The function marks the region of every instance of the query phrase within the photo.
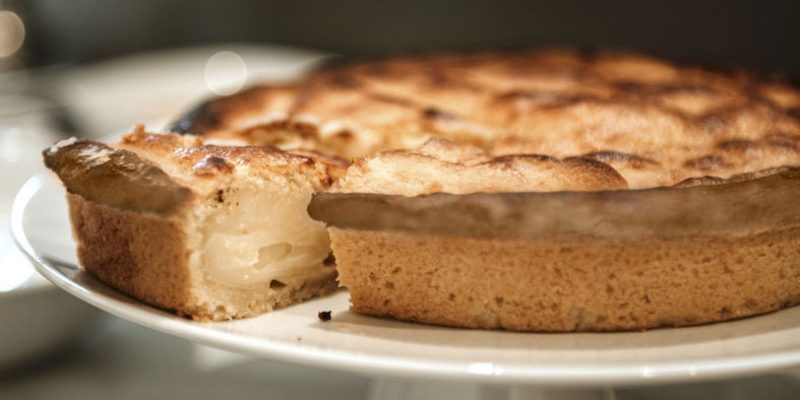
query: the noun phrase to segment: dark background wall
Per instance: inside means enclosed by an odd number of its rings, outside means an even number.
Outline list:
[[[367,56],[427,49],[559,45],[629,48],[690,62],[721,65],[741,65],[756,69],[785,71],[793,81],[800,79],[800,1],[581,1],[573,0],[527,1],[433,0],[379,1],[327,1],[293,0],[272,1],[154,0],[122,1],[92,0],[19,0],[9,4],[23,16],[30,31],[24,55],[29,65],[82,62],[100,59],[134,51],[213,42],[260,42],[307,46],[348,55]]]

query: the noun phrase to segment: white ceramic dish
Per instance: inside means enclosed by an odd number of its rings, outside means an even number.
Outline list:
[[[566,385],[611,385],[673,382],[756,374],[800,365],[800,306],[760,317],[707,326],[624,333],[588,334],[534,334],[442,328],[360,316],[348,311],[348,295],[346,291],[250,319],[220,323],[199,323],[180,318],[137,301],[111,289],[75,267],[68,266],[72,252],[62,188],[54,178],[46,174],[32,177],[18,194],[13,210],[12,229],[15,238],[42,274],[58,286],[85,301],[118,316],[157,330],[209,345],[257,356],[387,377],[413,377],[491,383]],[[333,320],[324,323],[316,317],[321,310],[333,311]]]

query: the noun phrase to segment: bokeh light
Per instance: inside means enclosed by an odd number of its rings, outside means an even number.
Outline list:
[[[246,64],[244,60],[239,54],[229,51],[216,52],[206,63],[205,68],[205,81],[208,88],[217,95],[229,95],[238,92],[242,87],[247,79],[248,72]]]
[[[25,36],[25,27],[23,22],[17,14],[11,11],[3,10],[5,11],[0,11],[0,57],[7,57],[16,53],[21,47],[24,42]]]

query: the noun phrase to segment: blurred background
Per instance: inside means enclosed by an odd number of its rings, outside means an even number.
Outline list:
[[[0,17],[0,71],[32,71],[39,80],[35,83],[17,76],[11,80],[17,91],[33,93],[66,108],[75,107],[74,98],[66,98],[82,88],[62,88],[67,83],[47,81],[63,72],[117,60],[138,61],[130,56],[156,52],[172,52],[212,45],[221,51],[231,46],[289,46],[349,57],[372,57],[397,53],[454,49],[566,45],[581,48],[612,48],[631,49],[686,62],[726,68],[739,67],[779,76],[794,82],[800,81],[800,23],[800,3],[795,1],[630,1],[590,2],[574,0],[544,1],[413,0],[380,2],[366,1],[334,2],[303,0],[287,2],[247,0],[229,1],[195,0],[107,2],[98,0],[2,0],[0,7],[6,10]],[[136,84],[124,89],[133,97],[166,91],[188,81],[189,64],[196,60],[184,53],[166,63],[124,69],[120,72],[136,72]],[[129,125],[138,115],[122,116],[114,125],[95,126],[91,120],[126,104],[110,104],[72,121],[83,133],[100,134]],[[162,115],[179,112],[173,107],[153,107]],[[201,52],[192,54],[196,58],[211,58]],[[190,98],[198,93],[183,90]],[[115,71],[103,70],[111,76]]]
[[[6,2],[8,7],[16,10],[25,23],[28,33],[21,59],[26,65],[35,66],[90,62],[136,52],[212,43],[275,43],[319,49],[348,56],[381,55],[390,53],[447,48],[472,48],[553,45],[627,47],[692,62],[730,64],[782,70],[797,76],[800,71],[800,60],[796,40],[800,35],[800,5],[795,1],[616,1],[590,2],[574,0],[544,1],[413,0],[376,2],[372,1],[331,2],[304,0],[278,2],[251,0],[221,2],[210,0],[107,2],[96,0],[27,0]]]
[[[365,377],[256,360],[193,344],[108,317],[54,289],[31,269],[8,235],[8,216],[13,196],[27,177],[40,171],[39,151],[57,139],[73,134],[88,137],[110,136],[140,121],[156,127],[204,97],[233,93],[256,81],[290,79],[326,57],[371,57],[406,52],[483,48],[563,45],[582,48],[618,48],[640,51],[685,62],[725,68],[742,67],[800,83],[800,2],[796,1],[535,1],[421,0],[391,1],[195,1],[0,0],[0,279],[0,398],[79,398],[84,399],[157,397],[182,398],[265,398],[318,398],[364,399],[371,389]],[[799,399],[800,379],[788,373],[700,384],[620,390],[618,398],[645,399],[707,399]]]

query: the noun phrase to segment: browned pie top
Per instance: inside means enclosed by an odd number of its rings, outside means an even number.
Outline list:
[[[723,73],[676,65],[658,59],[628,54],[584,55],[569,51],[495,53],[491,52],[404,57],[321,69],[295,84],[277,87],[256,87],[236,95],[207,102],[178,120],[172,130],[219,139],[233,139],[256,145],[272,145],[284,149],[313,150],[355,161],[338,190],[409,194],[436,192],[594,190],[671,186],[692,178],[713,177],[721,178],[788,165],[800,165],[800,91],[777,83],[761,81],[744,73]]]
[[[285,151],[265,146],[221,146],[205,143],[201,137],[173,134],[157,134],[145,132],[142,125],[137,125],[133,131],[123,136],[120,141],[110,146],[93,140],[71,138],[60,141],[43,152],[44,164],[56,173],[70,193],[77,194],[89,200],[127,210],[152,212],[157,214],[168,215],[178,209],[193,195],[205,197],[224,189],[239,176],[250,175],[272,177],[293,175],[308,183],[316,191],[326,190],[344,174],[347,163],[342,160],[310,151]]]
[[[147,133],[142,125],[137,125],[132,132],[125,135],[114,146],[120,149],[129,150],[148,160],[153,161],[170,175],[189,185],[194,181],[212,177],[219,177],[233,172],[239,167],[276,174],[290,172],[308,176],[320,190],[329,187],[333,181],[341,177],[348,164],[343,160],[311,150],[282,150],[267,146],[230,146],[205,143],[202,137],[184,135]]]

